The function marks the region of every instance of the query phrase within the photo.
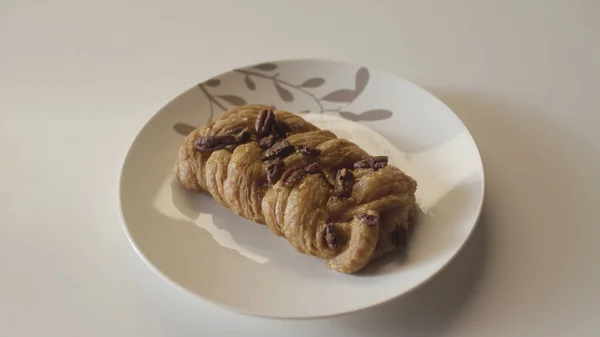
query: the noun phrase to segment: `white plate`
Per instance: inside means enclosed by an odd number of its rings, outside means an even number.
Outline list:
[[[230,71],[199,84],[176,98],[154,116],[142,129],[132,145],[123,165],[120,184],[120,201],[123,221],[131,242],[148,265],[173,283],[208,300],[244,313],[274,317],[319,317],[351,312],[379,304],[410,291],[430,278],[452,259],[464,244],[475,225],[481,209],[484,189],[483,168],[478,150],[469,132],[453,112],[435,97],[411,82],[390,74],[345,63],[316,60],[291,60],[261,64]],[[417,200],[422,211],[407,250],[383,257],[358,275],[345,275],[326,269],[321,260],[299,254],[283,239],[276,237],[265,227],[240,218],[205,195],[197,195],[181,188],[171,173],[179,145],[192,126],[201,126],[231,106],[247,103],[273,104],[280,109],[299,113],[312,122],[356,143],[373,155],[389,155],[391,163],[415,178],[418,183]]]

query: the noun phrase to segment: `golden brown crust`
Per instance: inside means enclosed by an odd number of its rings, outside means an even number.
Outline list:
[[[414,216],[416,183],[412,178],[393,166],[354,168],[354,164],[362,160],[372,160],[371,156],[350,141],[338,138],[331,132],[319,129],[298,116],[284,111],[274,110],[276,124],[273,133],[279,133],[279,147],[284,148],[280,159],[265,157],[266,148],[259,146],[261,138],[267,136],[254,129],[260,111],[270,107],[265,105],[246,105],[227,111],[220,119],[190,133],[180,147],[175,173],[182,185],[191,190],[208,192],[220,203],[243,217],[268,226],[273,233],[284,238],[301,253],[326,259],[325,267],[344,273],[354,273],[365,267],[370,261],[403,245],[405,230],[411,226]],[[194,144],[198,138],[209,136],[228,136],[241,130],[249,131],[251,135],[243,141],[213,150],[195,149]],[[267,169],[271,170],[271,180],[267,179]],[[277,181],[270,185],[269,181]]]

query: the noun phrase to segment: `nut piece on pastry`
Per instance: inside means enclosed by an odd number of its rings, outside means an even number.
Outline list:
[[[402,171],[388,164],[388,157],[370,155],[350,141],[338,138],[329,131],[321,130],[298,116],[266,105],[246,105],[230,109],[219,119],[191,132],[180,147],[174,174],[185,188],[200,192],[207,192],[221,204],[243,217],[267,226],[274,234],[284,238],[299,252],[324,259],[326,267],[342,273],[354,273],[362,269],[372,260],[405,245],[407,231],[413,224],[417,183]]]

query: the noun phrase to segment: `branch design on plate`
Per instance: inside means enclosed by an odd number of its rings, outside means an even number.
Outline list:
[[[353,89],[345,88],[335,90],[320,98],[309,89],[319,88],[327,81],[320,77],[312,77],[307,79],[300,84],[295,84],[281,78],[279,72],[268,74],[278,69],[278,65],[274,63],[262,63],[246,69],[235,69],[234,71],[242,75],[245,86],[251,91],[256,91],[256,78],[272,82],[279,97],[285,102],[293,102],[297,95],[307,96],[315,102],[319,108],[318,113],[333,112],[337,113],[343,118],[355,121],[373,121],[386,119],[392,117],[392,112],[385,109],[372,109],[358,113],[343,110],[357,99],[368,85],[370,78],[370,74],[367,68],[361,67],[356,71]],[[207,122],[211,121],[214,115],[215,106],[223,111],[227,110],[223,102],[233,106],[245,105],[247,100],[235,95],[213,95],[207,88],[217,88],[221,83],[220,79],[211,79],[197,85],[209,101],[210,114]],[[174,126],[175,131],[183,135],[189,134],[188,130],[194,130],[192,126],[179,123]],[[346,103],[336,109],[326,109],[322,102],[339,103]],[[304,110],[297,113],[309,113],[309,110]]]
[[[224,111],[229,110],[219,101],[224,101],[230,105],[235,106],[243,105],[247,104],[245,100],[239,96],[233,95],[214,95],[209,92],[207,87],[217,88],[222,82],[218,79],[211,79],[198,85],[199,88],[207,98],[209,102],[210,113],[209,118],[207,122],[211,121],[214,115],[214,108],[215,106]]]
[[[279,73],[272,75],[268,75],[256,71],[256,70],[267,71],[272,71],[277,69],[277,65],[272,63],[267,63],[263,64],[260,64],[248,70],[244,69],[236,69],[235,71],[244,75],[244,80],[248,89],[253,90],[256,88],[252,77],[260,78],[272,81],[281,99],[286,102],[290,102],[294,101],[294,94],[291,92],[294,91],[298,94],[303,94],[308,96],[314,100],[320,109],[320,113],[324,112],[325,110],[320,100],[312,93],[305,88],[317,88],[324,84],[326,80],[317,77],[308,79],[299,85],[296,85],[279,78]]]
[[[236,69],[235,71],[244,75],[244,81],[248,89],[253,90],[257,88],[253,78],[261,78],[272,82],[279,96],[283,101],[288,102],[294,101],[295,94],[305,95],[312,99],[319,108],[318,113],[331,112],[335,112],[344,118],[356,121],[370,121],[386,119],[392,117],[392,112],[385,109],[373,109],[360,113],[356,113],[342,110],[356,100],[365,89],[370,79],[370,74],[367,68],[363,67],[359,68],[355,75],[355,79],[354,88],[350,89],[345,88],[336,90],[329,93],[320,98],[308,89],[320,88],[326,81],[324,78],[316,77],[309,78],[300,84],[294,84],[281,78],[279,72],[268,76],[268,72],[277,71],[278,65],[273,63],[263,63],[255,66],[249,69]],[[342,103],[346,103],[344,106],[337,109],[326,109],[322,102]],[[298,113],[308,113],[308,110],[303,110]]]
[[[206,123],[211,122],[214,116],[215,106],[223,112],[228,110],[221,101],[225,102],[232,106],[238,106],[247,104],[243,98],[235,95],[213,95],[206,87],[215,88],[221,84],[221,80],[217,79],[211,79],[197,85],[208,100],[209,104],[209,117]],[[173,126],[175,131],[181,135],[186,136],[196,128],[194,126],[184,123],[178,123]]]

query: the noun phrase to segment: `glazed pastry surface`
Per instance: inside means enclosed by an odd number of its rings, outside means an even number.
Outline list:
[[[246,105],[229,110],[219,119],[193,131],[186,137],[179,150],[175,173],[181,184],[187,189],[208,193],[221,204],[243,217],[265,225],[275,234],[286,239],[298,252],[324,259],[327,268],[343,273],[354,273],[362,269],[372,260],[405,245],[407,230],[413,225],[417,182],[399,169],[387,164],[387,157],[372,156],[348,140],[337,138],[332,132],[320,129],[294,114],[264,105]]]

